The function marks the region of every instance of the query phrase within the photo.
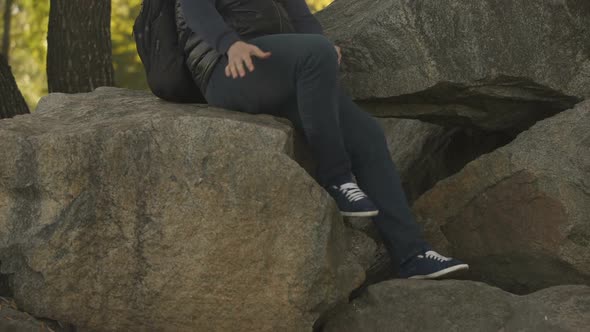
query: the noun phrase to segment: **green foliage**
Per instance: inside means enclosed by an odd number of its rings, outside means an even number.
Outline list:
[[[113,64],[115,71],[116,86],[133,89],[147,89],[147,85],[144,70],[136,50],[135,43],[132,34],[132,27],[141,7],[141,0],[112,0],[112,11],[111,30],[113,50]]]
[[[334,1],[335,0],[306,0],[307,3],[312,12],[314,13],[324,8]]]
[[[18,85],[30,109],[33,110],[41,96],[47,93],[46,65],[47,43],[47,33],[49,6],[49,0],[15,0],[13,5],[12,12],[10,52],[10,64]],[[2,10],[4,10],[4,1],[2,1]]]

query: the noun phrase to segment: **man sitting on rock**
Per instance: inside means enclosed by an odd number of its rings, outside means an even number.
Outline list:
[[[422,231],[413,216],[402,188],[400,178],[390,155],[383,130],[375,118],[358,107],[339,84],[340,48],[323,35],[323,28],[312,14],[304,0],[177,0],[177,23],[181,34],[191,33],[185,45],[187,63],[195,81],[210,105],[251,114],[265,113],[288,118],[297,129],[303,132],[317,164],[317,180],[334,199],[343,216],[372,217],[401,278],[437,278],[455,271],[467,269],[468,265],[456,259],[439,255],[423,238]],[[359,188],[352,175],[363,189]]]

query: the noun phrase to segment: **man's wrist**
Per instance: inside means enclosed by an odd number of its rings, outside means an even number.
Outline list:
[[[227,54],[227,52],[232,45],[236,42],[241,40],[240,36],[235,32],[231,31],[221,37],[218,43],[217,48],[218,53],[223,54]]]

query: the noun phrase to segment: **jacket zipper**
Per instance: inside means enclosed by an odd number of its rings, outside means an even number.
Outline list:
[[[276,3],[275,4],[275,0],[271,0],[271,1],[273,4],[277,13],[279,20],[279,25],[280,23],[279,29],[281,34],[283,31],[282,24],[282,20],[281,15]]]

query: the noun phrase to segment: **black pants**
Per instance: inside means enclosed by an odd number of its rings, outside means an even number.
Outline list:
[[[288,118],[296,128],[304,133],[317,166],[317,180],[323,187],[337,178],[351,173],[355,175],[359,186],[379,208],[380,214],[373,219],[395,264],[399,264],[428,247],[422,236],[420,227],[415,221],[402,188],[400,178],[390,155],[383,129],[373,116],[359,108],[340,86],[337,53],[332,42],[323,35],[313,34],[274,34],[253,38],[247,42],[258,46],[263,51],[269,51],[273,54],[267,59],[252,58],[255,68],[252,73],[246,68],[246,76],[235,78],[225,76],[224,70],[228,62],[227,55],[218,62],[209,80],[205,97],[210,105],[253,114],[264,113]]]

